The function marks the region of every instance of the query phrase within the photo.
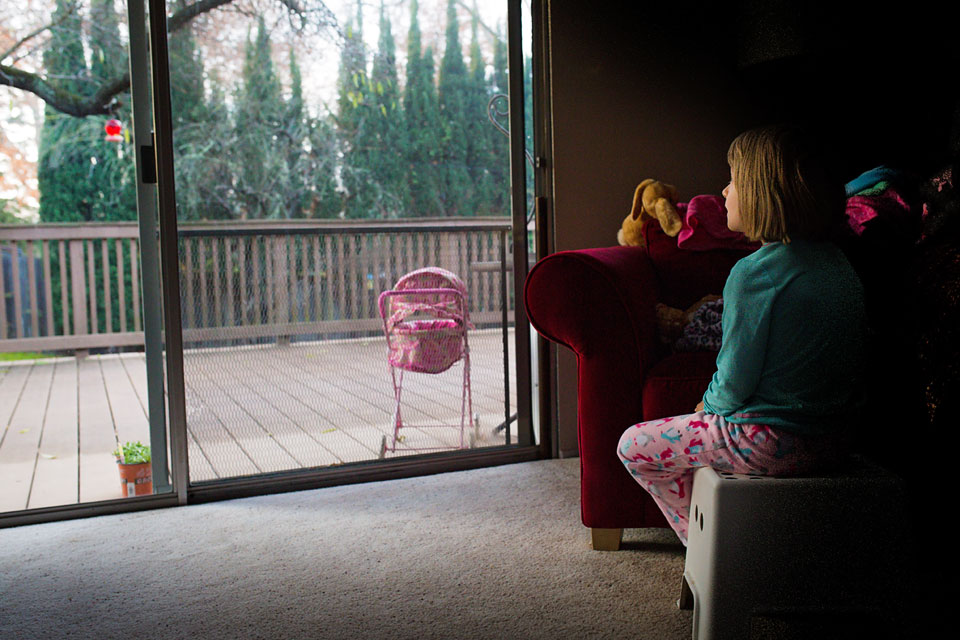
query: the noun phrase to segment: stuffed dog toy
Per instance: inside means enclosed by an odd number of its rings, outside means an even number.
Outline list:
[[[677,237],[682,227],[682,220],[676,207],[676,203],[679,197],[677,189],[672,185],[666,184],[654,179],[645,179],[636,187],[630,214],[625,218],[617,235],[618,243],[624,246],[643,246],[644,242],[641,232],[642,223],[648,218],[656,219],[665,233],[672,237]]]

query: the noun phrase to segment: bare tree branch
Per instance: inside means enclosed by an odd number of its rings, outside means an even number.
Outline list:
[[[181,8],[174,12],[171,16],[167,18],[167,33],[173,33],[181,28],[191,20],[200,15],[227,4],[230,4],[234,0],[197,0],[197,1]]]
[[[0,64],[0,85],[5,85],[33,93],[54,109],[68,115],[79,117],[111,114],[120,104],[116,97],[129,89],[130,83],[128,71],[102,85],[92,96],[86,97],[60,88],[40,74],[22,70],[11,65]],[[173,33],[182,28],[198,16],[232,3],[236,0],[198,0],[180,8],[167,18],[167,33]],[[301,27],[306,25],[311,14],[319,13],[322,21],[333,15],[321,1],[315,5],[311,0],[277,0],[296,16]],[[0,60],[9,55],[25,42],[58,23],[51,23],[27,35],[15,44]]]
[[[129,77],[127,73],[102,86],[91,96],[86,98],[53,85],[40,75],[4,65],[0,65],[0,84],[6,85],[33,93],[60,112],[77,117],[84,117],[90,115],[102,115],[111,113],[115,107],[114,97],[129,88]]]
[[[19,40],[6,51],[0,54],[0,61],[1,61],[12,55],[19,48],[28,41],[46,31],[54,28],[71,16],[76,9],[76,4],[71,9],[55,21],[49,24],[43,26],[31,32]]]

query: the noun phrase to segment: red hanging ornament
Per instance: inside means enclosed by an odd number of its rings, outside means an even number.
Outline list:
[[[116,119],[109,119],[104,128],[107,134],[106,140],[112,142],[122,142],[125,138],[121,135],[122,127],[122,123]]]

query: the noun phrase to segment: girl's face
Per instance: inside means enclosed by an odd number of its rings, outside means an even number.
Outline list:
[[[721,193],[725,199],[725,205],[727,213],[727,226],[731,231],[742,232],[743,228],[741,222],[739,208],[739,201],[731,169],[731,179],[729,183]]]

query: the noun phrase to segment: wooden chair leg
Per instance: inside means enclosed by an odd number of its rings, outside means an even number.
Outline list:
[[[593,550],[614,551],[619,550],[622,537],[623,528],[615,528],[611,529],[605,528],[591,528],[592,546]]]
[[[692,610],[694,605],[693,598],[693,594],[684,575],[681,578],[681,592],[677,604],[678,608],[682,610]]]

